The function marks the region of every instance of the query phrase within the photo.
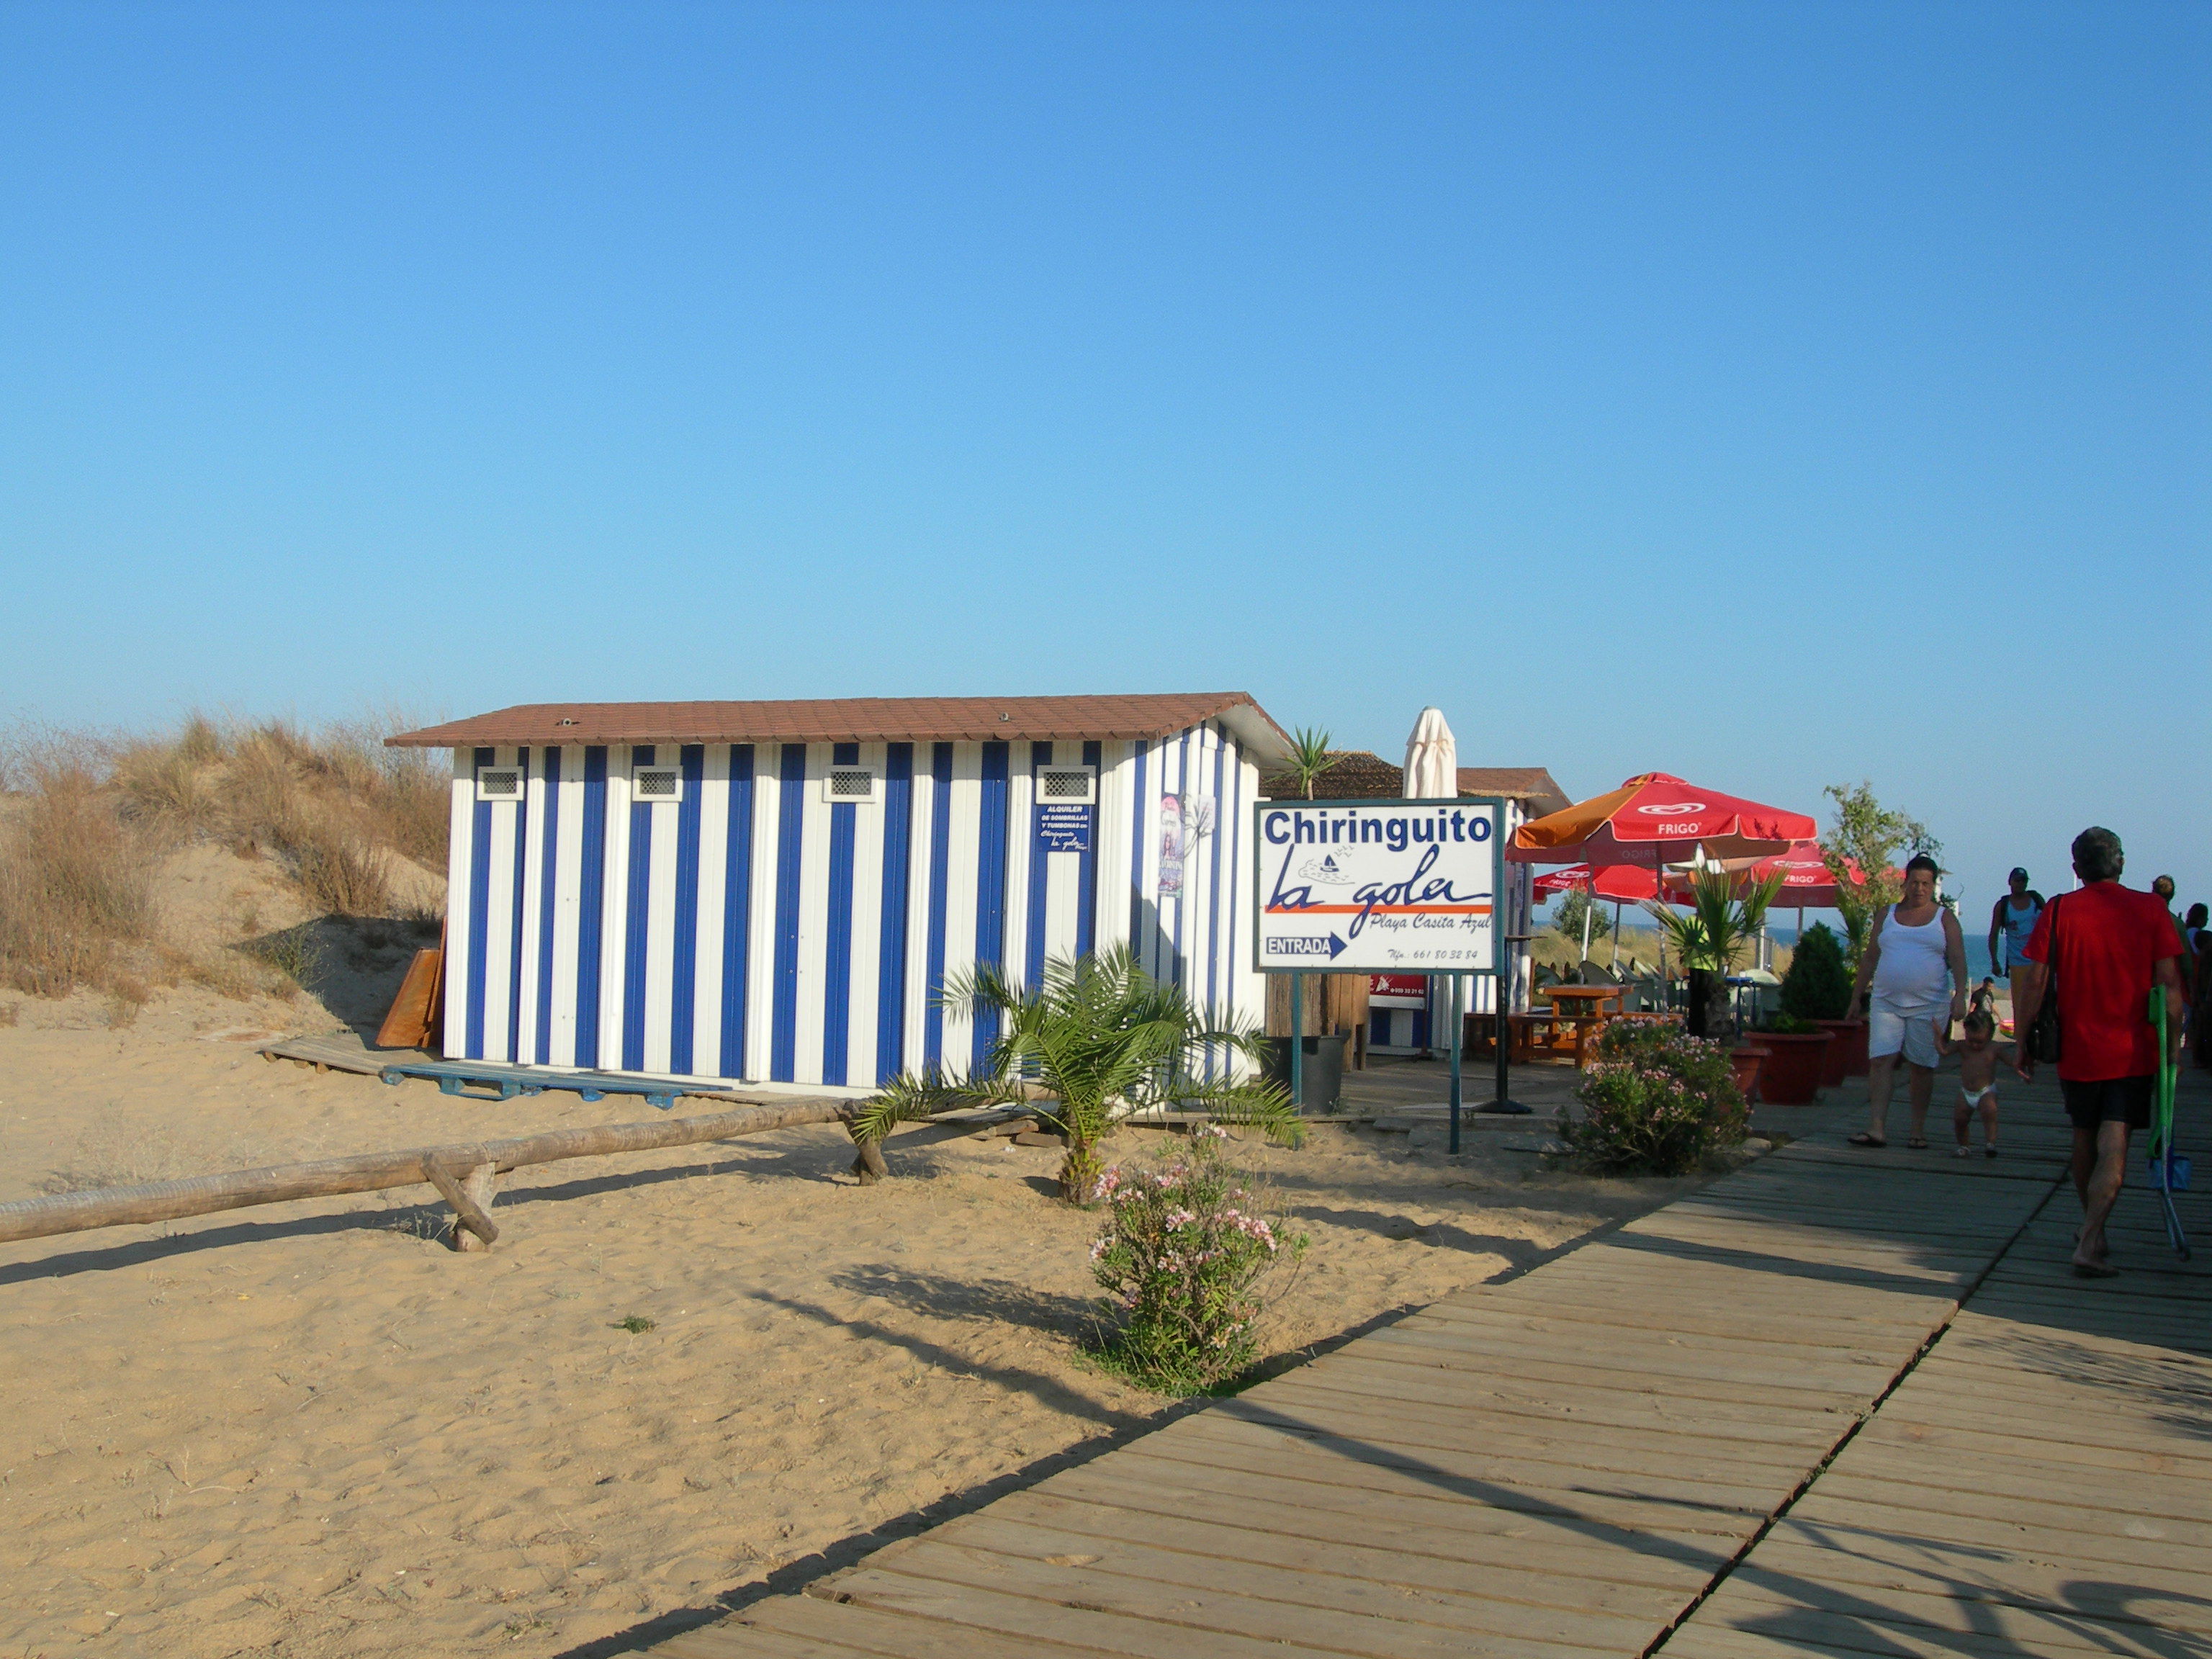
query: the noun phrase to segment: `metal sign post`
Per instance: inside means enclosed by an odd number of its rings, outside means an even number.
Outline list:
[[[1494,1001],[1495,1091],[1492,1102],[1478,1109],[1487,1115],[1523,1115],[1531,1114],[1531,1108],[1510,1097],[1510,997],[1507,994],[1510,975],[1502,971],[1495,982],[1497,993]],[[1504,935],[1504,943],[1526,942],[1534,935]]]
[[[1464,1044],[1464,1020],[1462,1010],[1462,978],[1455,973],[1449,976],[1450,1043],[1449,1121],[1449,1151],[1455,1156],[1461,1152],[1462,1074],[1462,1053]]]
[[[1447,799],[1265,800],[1255,804],[1255,966],[1258,972],[1288,975],[1291,998],[1290,1074],[1294,1098],[1303,1109],[1303,981],[1305,971],[1413,974],[1449,980],[1450,1149],[1461,1150],[1465,976],[1486,975],[1500,984],[1504,949],[1497,915],[1502,889],[1504,802],[1492,796]]]

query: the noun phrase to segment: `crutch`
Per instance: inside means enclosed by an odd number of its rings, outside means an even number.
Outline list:
[[[2168,1240],[2184,1261],[2191,1259],[2191,1248],[2172,1196],[2178,1180],[2185,1186],[2187,1161],[2180,1159],[2179,1171],[2173,1146],[2173,1109],[2179,1069],[2169,1060],[2166,997],[2163,987],[2153,986],[2150,999],[2150,1017],[2157,1035],[2159,1063],[2154,1124],[2150,1164],[2153,1182],[2160,1195]]]

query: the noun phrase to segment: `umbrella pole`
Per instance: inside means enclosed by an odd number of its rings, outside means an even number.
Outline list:
[[[1594,893],[1586,892],[1581,947],[1581,960],[1585,963],[1589,960],[1592,910],[1594,902]]]
[[[1477,1109],[1486,1115],[1528,1115],[1532,1109],[1510,1097],[1510,989],[1513,971],[1510,949],[1506,953],[1504,971],[1493,975],[1495,1075],[1494,1097],[1491,1103]]]
[[[1304,1093],[1303,1086],[1303,972],[1293,972],[1290,977],[1291,1012],[1290,1062],[1289,1066],[1290,1088],[1295,1113],[1303,1116],[1304,1110]]]
[[[1464,1022],[1462,1011],[1462,981],[1460,974],[1450,975],[1449,1002],[1451,1033],[1449,1079],[1449,1152],[1455,1156],[1461,1152],[1461,1116],[1462,1103],[1462,1053],[1464,1044]]]
[[[1619,959],[1619,951],[1621,920],[1623,909],[1622,902],[1616,900],[1615,915],[1613,930],[1610,965],[1617,969]]]

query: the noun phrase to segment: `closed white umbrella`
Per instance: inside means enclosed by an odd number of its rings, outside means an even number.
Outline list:
[[[1458,795],[1455,740],[1440,710],[1433,707],[1424,708],[1408,739],[1402,787],[1406,799],[1455,799]]]

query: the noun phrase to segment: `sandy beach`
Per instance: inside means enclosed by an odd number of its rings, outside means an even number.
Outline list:
[[[1054,1150],[965,1140],[892,1156],[898,1179],[869,1189],[853,1183],[842,1133],[810,1127],[713,1146],[544,1166],[511,1176],[497,1210],[506,1233],[489,1255],[450,1251],[428,1188],[295,1204],[1,1247],[0,1653],[375,1656],[447,1650],[550,1655],[725,1598],[1000,1478],[1175,1408],[1087,1364],[1079,1346],[1095,1296],[1085,1260],[1095,1219],[1048,1200]],[[492,1103],[261,1060],[252,1042],[323,1015],[311,1001],[241,1003],[180,988],[115,1030],[100,1000],[19,1001],[0,1047],[0,1196],[638,1116],[639,1105],[555,1094]],[[1548,1249],[1674,1196],[1690,1182],[1588,1181],[1485,1139],[1458,1161],[1388,1134],[1323,1127],[1304,1150],[1245,1149],[1277,1185],[1313,1247],[1267,1334],[1278,1356],[1528,1262]],[[1118,1138],[1116,1157],[1171,1152],[1156,1131]]]

